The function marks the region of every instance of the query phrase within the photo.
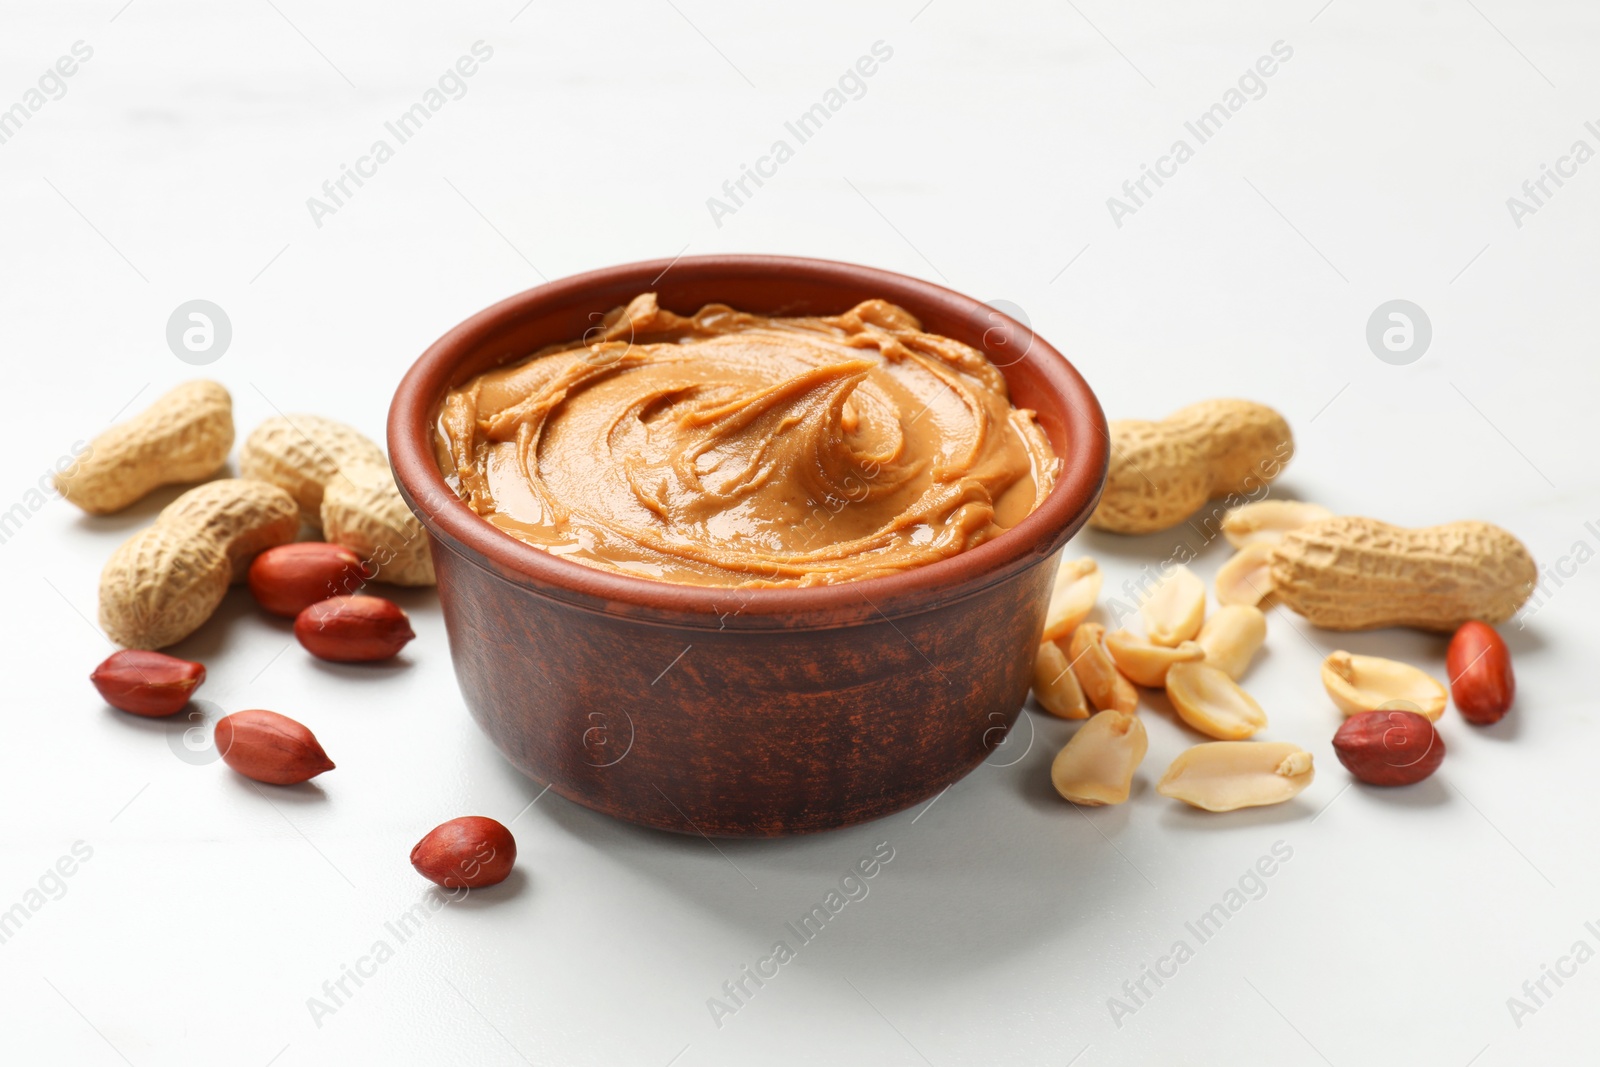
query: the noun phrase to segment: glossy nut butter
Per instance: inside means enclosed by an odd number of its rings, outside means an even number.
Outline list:
[[[1035,509],[1053,486],[1060,464],[1030,411],[1010,405],[1005,378],[980,352],[956,340],[923,331],[911,313],[883,300],[866,300],[843,314],[823,317],[770,318],[711,303],[689,317],[660,308],[653,293],[645,293],[597,320],[589,334],[471,378],[446,396],[438,421],[436,448],[447,479],[477,513],[506,533],[561,557],[606,570],[670,582],[714,586],[810,586],[888,575],[955,555],[1001,533]]]

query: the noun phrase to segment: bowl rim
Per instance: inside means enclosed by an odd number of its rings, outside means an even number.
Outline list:
[[[938,591],[941,605],[968,597],[1059,550],[1087,520],[1103,488],[1109,460],[1109,434],[1099,402],[1077,369],[1056,349],[1019,322],[987,304],[935,283],[882,269],[823,259],[776,255],[718,254],[638,261],[572,275],[527,289],[476,312],[436,340],[411,366],[396,389],[388,417],[387,440],[394,473],[403,498],[434,539],[435,550],[447,549],[543,595],[600,613],[725,629],[738,620],[761,627],[785,619],[784,625],[839,624],[854,618],[892,618],[929,609],[929,592]],[[1062,401],[1062,418],[1078,455],[1062,457],[1062,472],[1047,499],[1016,525],[966,552],[890,575],[818,586],[761,588],[689,585],[617,573],[563,559],[501,531],[472,510],[444,480],[433,446],[438,406],[460,367],[506,324],[598,289],[633,280],[640,292],[653,291],[667,271],[805,278],[869,288],[926,321],[930,308],[950,318],[993,323],[983,334],[1000,331],[1002,344],[1026,344],[1024,358],[1040,360],[1039,376]]]

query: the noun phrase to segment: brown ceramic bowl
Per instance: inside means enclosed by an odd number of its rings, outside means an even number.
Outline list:
[[[431,346],[400,383],[389,415],[388,442],[400,490],[429,533],[455,669],[472,715],[514,766],[571,800],[628,821],[671,831],[728,836],[771,836],[825,830],[883,816],[929,798],[973,769],[1002,741],[1025,700],[1058,551],[1088,517],[1104,484],[1109,440],[1101,408],[1081,376],[1054,348],[985,304],[933,284],[881,270],[814,259],[727,255],[640,262],[571,277],[521,293],[474,315]],[[834,314],[874,296],[906,307],[929,329],[982,348],[1004,369],[1015,404],[1035,410],[1065,468],[1050,497],[1018,526],[959,556],[888,577],[821,587],[742,590],[679,585],[605,572],[555,557],[502,533],[473,513],[445,484],[435,457],[432,432],[443,395],[456,383],[547,344],[581,337],[603,313],[651,289],[672,310],[689,313],[712,301],[767,314]]]

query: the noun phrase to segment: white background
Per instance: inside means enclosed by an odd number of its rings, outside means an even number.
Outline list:
[[[1591,163],[1517,228],[1505,201],[1600,119],[1593,6],[1492,0],[1069,4],[950,0],[769,5],[657,0],[618,4],[115,0],[68,4],[25,0],[0,12],[0,107],[10,106],[79,39],[94,56],[0,151],[0,331],[7,385],[0,507],[25,509],[2,545],[5,740],[0,745],[0,911],[20,901],[78,840],[93,854],[0,950],[0,1057],[11,1063],[268,1065],[353,1063],[716,1064],[1512,1064],[1589,1057],[1600,962],[1588,962],[1518,1027],[1506,1003],[1600,921],[1592,654],[1600,507],[1592,455],[1600,163]],[[1317,683],[1318,660],[1337,646],[1409,659],[1443,677],[1443,640],[1406,631],[1334,636],[1274,611],[1268,650],[1246,680],[1283,738],[1314,751],[1319,778],[1288,806],[1212,817],[1153,795],[1164,764],[1196,738],[1149,700],[1150,754],[1126,806],[1079,812],[1050,792],[1047,764],[1072,727],[1027,711],[1014,742],[927,809],[804,840],[719,843],[637,830],[548,795],[505,764],[465,715],[432,593],[401,594],[420,635],[394,666],[343,669],[314,662],[237,590],[209,626],[173,651],[208,663],[204,696],[227,710],[268,706],[310,723],[340,767],[309,788],[260,789],[183,748],[183,724],[140,720],[105,708],[84,678],[110,648],[91,623],[101,562],[177,491],[98,520],[29,490],[77,442],[199,372],[232,389],[241,436],[276,409],[336,415],[380,438],[392,385],[427,344],[470,312],[548,277],[678,252],[785,252],[872,263],[1015,304],[1084,371],[1112,417],[1153,417],[1210,395],[1251,396],[1287,414],[1300,446],[1281,492],[1410,526],[1475,517],[1506,525],[1567,576],[1508,634],[1520,682],[1517,710],[1493,729],[1442,719],[1450,756],[1432,781],[1401,792],[1350,787],[1328,744],[1339,718]],[[511,822],[522,853],[514,880],[442,909],[319,1027],[306,1004],[432,890],[407,865],[409,846],[437,821],[472,812]],[[870,889],[719,1029],[706,1004],[881,841],[895,852]],[[480,38],[494,58],[337,213],[314,225],[305,203]],[[716,226],[705,203],[881,39],[894,57],[750,202]],[[1114,226],[1105,203],[1281,39],[1294,56],[1137,214]],[[1107,1005],[1280,840],[1293,858],[1137,1012],[1115,1025]],[[1417,301],[1433,321],[1433,346],[1409,367],[1380,363],[1363,340],[1367,316],[1393,297]],[[198,372],[167,350],[166,317],[194,297],[226,308],[235,339],[221,360]],[[1182,542],[1184,531],[1135,539],[1086,534],[1068,551],[1101,559],[1109,593]],[[1209,580],[1227,548],[1212,544],[1195,567]]]

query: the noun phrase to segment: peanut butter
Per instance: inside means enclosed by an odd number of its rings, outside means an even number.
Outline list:
[[[439,419],[438,453],[447,478],[475,511],[504,532],[558,556],[598,568],[671,582],[718,586],[809,586],[890,574],[952,556],[999,534],[1038,507],[1053,485],[1060,465],[1031,411],[1011,407],[1004,378],[982,353],[950,338],[924,332],[911,313],[881,300],[869,300],[836,317],[770,318],[713,304],[688,317],[666,311],[649,292],[604,316],[583,339],[542,349],[521,362],[480,374],[448,394]]]

